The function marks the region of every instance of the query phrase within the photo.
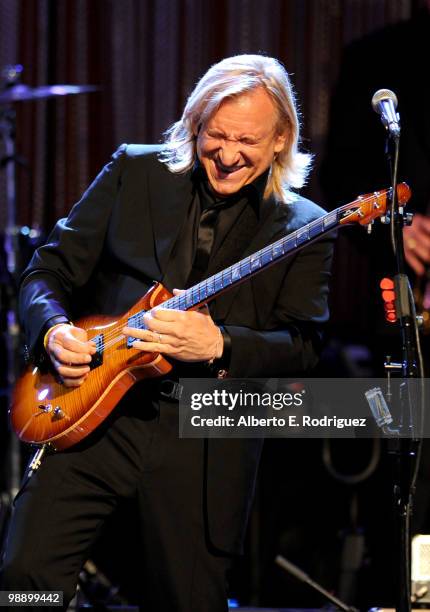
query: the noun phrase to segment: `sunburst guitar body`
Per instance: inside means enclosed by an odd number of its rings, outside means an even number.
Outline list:
[[[126,337],[120,331],[136,313],[145,312],[173,296],[160,284],[151,288],[146,295],[121,317],[113,318],[101,316],[87,317],[76,321],[76,325],[86,330],[89,340],[95,341],[97,350],[92,362],[90,372],[84,384],[79,387],[67,388],[63,385],[53,371],[36,366],[27,368],[15,387],[12,400],[11,417],[12,426],[21,440],[31,443],[43,444],[48,443],[57,450],[69,447],[80,441],[90,433],[108,416],[131,386],[141,379],[159,377],[169,372],[173,366],[160,354],[146,353],[130,347]]]

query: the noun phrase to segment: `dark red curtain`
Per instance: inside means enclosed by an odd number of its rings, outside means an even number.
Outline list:
[[[47,232],[59,216],[65,215],[117,146],[123,142],[158,142],[163,131],[178,118],[185,100],[197,80],[211,64],[224,57],[239,53],[265,53],[279,58],[293,77],[304,121],[303,147],[315,154],[315,170],[304,194],[327,207],[318,183],[318,171],[326,140],[331,93],[336,80],[342,50],[347,43],[387,24],[408,19],[424,0],[231,0],[0,0],[0,71],[7,64],[23,64],[23,82],[34,87],[50,84],[98,85],[98,92],[16,103],[17,193],[17,223]],[[284,513],[292,524],[285,546],[296,543],[303,555],[303,567],[320,553],[322,574],[312,576],[329,585],[324,575],[337,559],[333,534],[347,519],[339,517],[350,493],[333,484],[315,501],[315,489],[326,487],[325,472],[321,469],[319,447],[288,442],[288,448],[272,447],[273,456],[268,458],[265,472],[285,489],[285,500],[275,487],[269,497],[263,489],[260,511],[266,525],[260,526],[258,512],[253,517],[254,549],[249,552],[255,563],[249,572],[254,585],[264,581],[264,573],[256,561],[257,551],[272,571],[274,552],[272,539],[277,517]],[[350,310],[359,293],[363,305],[368,301],[368,261],[349,244],[346,236],[341,240],[332,291],[333,320],[358,329],[364,317]],[[5,169],[0,164],[0,240],[7,224]],[[301,521],[309,520],[302,534],[294,522],[294,510]],[[266,579],[265,593],[274,593],[276,584]],[[349,445],[341,460],[359,453]],[[316,546],[321,540],[329,553],[322,554]],[[4,142],[0,137],[0,160],[5,156]],[[0,287],[1,325],[5,311]],[[362,494],[371,501],[373,489],[373,485]],[[6,469],[0,475],[0,486],[3,490]],[[0,400],[4,421],[7,407]],[[0,334],[0,361],[4,351]],[[0,391],[7,385],[0,377]],[[6,446],[0,442],[0,456]],[[303,476],[303,465],[310,466]],[[282,576],[282,598],[285,584]],[[120,557],[118,565],[126,565]]]
[[[0,68],[13,62],[24,65],[23,82],[32,86],[60,83],[93,84],[100,88],[98,92],[17,103],[17,149],[24,162],[18,168],[18,222],[48,230],[57,218],[67,212],[115,148],[122,142],[154,142],[179,115],[185,99],[196,81],[211,64],[225,56],[246,52],[261,52],[278,57],[292,74],[303,112],[305,129],[304,147],[318,154],[323,149],[331,87],[337,73],[340,52],[346,42],[386,23],[406,19],[414,8],[415,0],[362,0],[153,0],[0,0]],[[308,188],[308,195],[321,200],[315,177]],[[1,202],[5,196],[5,180],[2,172],[0,178]],[[0,228],[6,224],[5,206],[0,209]]]

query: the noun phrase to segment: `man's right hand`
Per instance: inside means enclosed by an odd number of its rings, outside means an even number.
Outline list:
[[[415,212],[412,225],[404,228],[403,232],[405,255],[406,261],[418,276],[423,276],[430,263],[430,218],[426,216]]]
[[[88,341],[86,330],[66,323],[57,326],[48,332],[46,343],[46,350],[55,369],[66,387],[76,387],[81,385],[87,377],[90,370],[89,364],[96,350],[95,342]]]

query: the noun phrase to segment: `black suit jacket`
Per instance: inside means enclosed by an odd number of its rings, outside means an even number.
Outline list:
[[[184,270],[178,269],[171,253],[182,224],[186,222],[194,187],[190,174],[172,174],[157,158],[158,146],[122,145],[70,213],[68,218],[58,222],[45,245],[36,252],[23,276],[20,305],[22,318],[31,350],[35,350],[46,322],[54,316],[64,315],[72,319],[87,313],[119,315],[134,304],[148,289],[154,280],[162,281],[168,269],[172,287],[182,287],[186,279]],[[260,377],[283,376],[306,372],[316,364],[321,324],[328,319],[327,298],[333,240],[326,238],[218,298],[212,306],[212,317],[224,324],[232,340],[231,361],[229,371],[231,377]],[[259,440],[210,440],[207,461],[208,475],[207,502],[211,540],[216,546],[227,551],[240,549],[255,478],[261,445]],[[313,203],[298,196],[292,204],[284,205],[269,199],[263,205],[269,207],[264,221],[243,257],[320,216],[323,211]],[[230,502],[219,507],[220,490]]]

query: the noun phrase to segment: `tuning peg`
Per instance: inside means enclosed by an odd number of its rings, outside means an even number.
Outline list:
[[[409,212],[405,214],[404,215],[404,225],[406,226],[410,226],[412,223],[414,214]]]
[[[416,318],[417,324],[420,329],[424,327],[424,319],[423,315],[417,315]]]

